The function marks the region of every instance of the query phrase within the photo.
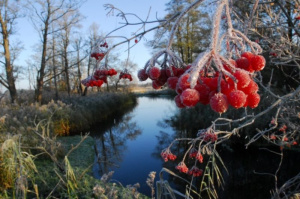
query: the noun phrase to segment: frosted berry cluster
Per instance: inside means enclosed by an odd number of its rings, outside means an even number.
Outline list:
[[[119,75],[119,79],[127,79],[131,81],[133,80],[131,74],[130,74],[126,72],[121,72]]]
[[[95,60],[100,61],[105,57],[106,53],[106,50],[103,50],[108,48],[108,46],[107,42],[105,42],[99,45],[96,45],[93,49],[91,53],[91,57],[97,59]]]
[[[197,168],[199,167],[194,166],[190,169],[188,168],[184,162],[185,161],[181,161],[175,168],[181,172],[184,173],[186,173],[195,177],[198,177],[202,175],[203,171],[204,170]],[[164,160],[166,162],[169,160],[175,161],[174,160],[178,157],[172,153],[168,147],[161,152],[161,156]],[[202,155],[197,149],[193,148],[189,151],[189,157],[191,158],[195,158],[201,163],[203,163],[203,157]]]
[[[191,73],[192,69],[190,65],[184,68],[176,68],[172,66],[166,69],[160,69],[156,67],[153,67],[148,70],[142,69],[138,72],[138,77],[140,81],[145,81],[149,77],[152,81],[153,88],[157,89],[162,87],[166,82],[170,89],[172,89],[176,91],[178,95],[174,99],[176,104],[179,108],[192,107],[199,103],[210,106],[215,112],[222,113],[226,112],[230,106],[231,106],[237,109],[244,107],[256,108],[260,101],[260,95],[257,93],[259,88],[253,79],[253,72],[260,71],[265,67],[265,60],[263,56],[253,54],[250,52],[243,52],[241,57],[235,60],[231,59],[228,61],[222,60],[222,67],[217,67],[217,70],[210,70],[206,67],[200,70],[196,85],[191,86]]]
[[[94,87],[92,86],[101,87],[103,83],[107,83],[107,76],[113,76],[117,74],[116,70],[114,69],[108,69],[110,70],[104,69],[98,69],[94,71],[93,75],[81,81],[82,84],[88,87]]]
[[[256,108],[260,101],[260,96],[258,93],[258,86],[254,81],[251,76],[253,72],[262,70],[265,66],[265,60],[263,56],[259,55],[255,55],[249,52],[244,52],[238,60],[230,60],[231,65],[223,63],[223,68],[228,72],[227,75],[218,72],[208,73],[202,70],[200,73],[197,83],[194,88],[191,88],[190,83],[190,73],[185,73],[179,78],[175,89],[178,94],[175,98],[176,105],[181,108],[186,107],[194,107],[198,102],[205,105],[209,104],[214,112],[223,113],[231,106],[237,109],[244,107]]]
[[[141,81],[146,81],[148,78],[152,80],[152,87],[155,89],[159,89],[164,85],[167,83],[172,85],[175,89],[176,83],[174,82],[177,82],[179,77],[189,68],[185,67],[187,68],[177,68],[173,66],[167,68],[152,67],[147,71],[144,69],[138,70],[138,79]]]

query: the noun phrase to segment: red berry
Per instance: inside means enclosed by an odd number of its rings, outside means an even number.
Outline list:
[[[161,88],[162,86],[160,82],[156,80],[152,81],[152,87],[157,90]]]
[[[266,62],[264,57],[260,55],[254,55],[251,60],[251,62],[252,68],[256,71],[261,71],[265,66]]]
[[[185,163],[184,162],[180,162],[175,168],[181,172],[186,173],[188,173],[188,169]]]
[[[251,80],[251,79],[249,75],[246,71],[242,70],[238,70],[234,73],[234,77],[237,79],[237,83],[238,89],[243,88],[248,86]]]
[[[176,88],[177,83],[178,81],[178,77],[174,77],[176,76],[172,77],[169,77],[167,81],[168,85],[169,88],[175,90]]]
[[[139,80],[142,81],[144,81],[148,79],[148,76],[145,70],[146,69],[141,69],[138,71],[138,75],[137,75]]]
[[[215,95],[210,98],[210,105],[211,107],[215,112],[222,113],[226,112],[228,108],[228,101],[226,95],[225,95],[221,93],[216,93]]]
[[[159,78],[160,74],[160,69],[156,67],[152,67],[149,71],[149,75],[148,73],[150,79],[155,80]]]
[[[251,62],[251,58],[255,55],[253,53],[249,52],[243,52],[241,55],[241,57],[243,57],[247,58],[249,62]]]
[[[183,91],[184,90],[188,88],[190,88],[190,82],[188,81],[190,76],[187,72],[186,74],[184,74],[179,78],[178,82],[177,87]]]
[[[135,39],[135,43],[138,43],[138,41],[139,40]]]
[[[176,95],[178,96],[175,96],[174,100],[177,107],[179,108],[183,108],[186,107],[182,104],[181,100],[180,95]]]
[[[192,107],[196,105],[199,101],[200,97],[200,95],[197,90],[193,89],[189,89],[191,88],[185,90],[181,93],[180,97],[182,104],[186,106],[187,107]]]
[[[201,153],[199,151],[196,156],[196,159],[201,163],[203,163],[203,157]]]
[[[250,62],[246,57],[242,57],[236,60],[237,66],[237,67],[245,70],[250,72],[251,71],[251,67]]]
[[[208,87],[209,87],[211,91],[216,90],[217,90],[218,86],[218,77],[213,77],[215,78],[211,78],[211,80],[209,82]]]
[[[160,75],[158,79],[162,84],[163,86],[167,81],[168,77],[166,73],[166,69],[161,69],[160,71]]]
[[[247,97],[244,92],[239,90],[234,90],[236,91],[232,91],[227,97],[228,97],[228,101],[231,106],[237,109],[243,107],[244,103],[245,104]]]
[[[209,87],[204,84],[202,84],[198,82],[194,88],[196,90],[199,92],[200,96],[199,102],[205,105],[209,103],[209,95],[210,91]]]
[[[260,101],[260,95],[257,93],[250,93],[252,94],[248,94],[247,99],[248,106],[252,108],[256,108],[258,105]]]
[[[258,85],[252,80],[251,80],[248,86],[240,89],[241,90],[246,94],[255,93],[259,90]]]
[[[233,84],[229,84],[229,83],[222,79],[221,82],[221,92],[226,95],[226,96],[230,94],[230,92],[234,90],[234,88]]]

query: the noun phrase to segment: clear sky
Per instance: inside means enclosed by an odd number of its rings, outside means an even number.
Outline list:
[[[154,20],[157,18],[163,18],[165,14],[165,4],[170,1],[168,0],[97,0],[87,0],[80,9],[85,18],[81,23],[82,25],[82,33],[87,34],[89,26],[93,23],[96,23],[100,26],[99,31],[105,34],[120,26],[121,18],[116,16],[116,11],[114,16],[106,16],[107,12],[103,5],[106,4],[111,4],[120,9],[126,13],[134,13],[144,20],[148,15],[149,10],[151,7],[149,18],[149,20]],[[35,49],[33,48],[41,41],[28,18],[22,18],[17,20],[17,34],[12,37],[21,41],[24,49],[21,53],[16,63],[27,68],[26,60],[30,59],[30,56],[34,54]],[[137,63],[139,68],[142,68],[146,62],[150,57],[150,50],[145,45],[145,41],[140,41],[130,52],[130,58],[133,62]],[[131,27],[123,29],[114,35],[124,35],[129,36],[139,28],[139,26],[131,26]],[[17,85],[18,89],[25,88],[29,88],[28,77],[26,77],[22,80],[18,80]],[[123,50],[120,50],[122,59],[126,59],[128,53]],[[148,33],[145,38],[149,40],[153,38],[153,33]],[[146,28],[151,26],[149,24]]]

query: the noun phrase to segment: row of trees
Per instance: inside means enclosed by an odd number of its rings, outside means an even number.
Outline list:
[[[59,89],[65,90],[70,94],[73,90],[83,95],[84,89],[80,82],[84,72],[89,75],[96,65],[95,61],[89,55],[100,38],[99,27],[97,24],[92,24],[89,29],[89,33],[86,37],[82,35],[81,24],[83,17],[79,11],[80,6],[85,2],[82,0],[65,0],[61,1],[55,0],[47,0],[41,1],[37,0],[24,2],[9,0],[0,1],[1,46],[2,56],[0,57],[2,66],[3,65],[0,76],[0,83],[10,92],[11,102],[17,102],[18,96],[16,86],[16,81],[21,70],[14,62],[17,57],[18,53],[21,49],[12,45],[12,38],[13,34],[18,33],[17,22],[21,17],[26,17],[30,19],[32,25],[39,35],[39,42],[34,49],[36,52],[32,59],[28,63],[28,74],[31,86],[35,88],[35,101],[42,103],[42,93],[45,86],[55,88],[57,98]],[[122,71],[122,64],[116,53],[111,53],[108,65]],[[116,78],[111,81],[117,86],[120,80]],[[130,63],[132,67],[136,64]]]

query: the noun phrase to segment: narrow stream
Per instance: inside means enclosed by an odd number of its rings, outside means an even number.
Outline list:
[[[138,97],[138,105],[133,110],[133,111],[123,116],[114,126],[109,128],[104,133],[97,130],[91,133],[96,139],[97,147],[101,164],[95,164],[93,170],[95,178],[100,178],[105,172],[114,171],[113,179],[119,182],[124,186],[131,184],[139,183],[141,187],[137,190],[145,195],[150,195],[150,187],[147,186],[146,181],[148,174],[152,171],[159,172],[163,166],[163,162],[160,156],[157,155],[157,149],[158,141],[157,136],[162,132],[169,134],[173,133],[173,129],[160,123],[163,119],[173,115],[177,109],[173,100],[165,98],[160,98]]]

